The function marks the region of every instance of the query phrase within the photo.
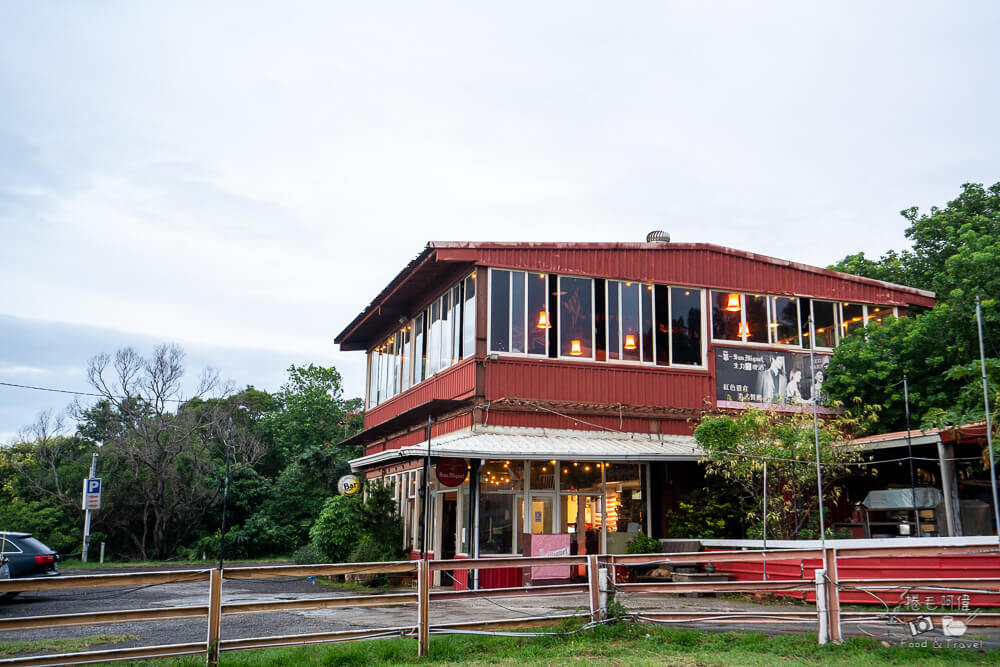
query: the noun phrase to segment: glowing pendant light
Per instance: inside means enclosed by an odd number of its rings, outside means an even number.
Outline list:
[[[547,312],[543,310],[539,312],[538,320],[536,328],[545,329],[552,328],[548,318]]]
[[[739,329],[739,337],[750,337],[750,331],[748,326],[745,322],[741,322]]]
[[[731,312],[739,312],[741,308],[740,303],[740,297],[738,293],[730,293],[728,296],[728,301],[725,310]]]
[[[571,341],[570,351],[570,355],[575,356],[582,356],[582,351],[581,340],[575,339]]]
[[[626,334],[624,344],[624,349],[629,350],[635,350],[637,347],[636,338],[634,334]]]

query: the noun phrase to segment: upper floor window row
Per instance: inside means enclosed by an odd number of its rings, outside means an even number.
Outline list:
[[[462,359],[473,356],[475,350],[476,274],[473,273],[447,290],[416,316],[408,321],[369,352],[369,373],[367,399],[367,408],[373,407],[421,382]]]
[[[827,301],[802,297],[766,295],[712,290],[710,294],[712,318],[712,338],[717,341],[752,343],[790,346],[807,348],[811,347],[809,320],[812,316],[816,348],[834,348],[841,338],[873,322],[881,323],[885,317],[897,315],[894,307],[845,302]]]
[[[521,354],[529,356],[670,365],[703,366],[703,343],[702,290],[691,288],[498,269],[490,269],[489,352]]]

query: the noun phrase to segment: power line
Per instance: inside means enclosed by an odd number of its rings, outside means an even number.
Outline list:
[[[61,389],[20,384],[0,381],[0,386],[56,393],[103,398],[113,398],[121,400],[125,400],[143,397],[139,396],[121,396]],[[188,401],[182,399],[173,399],[163,398],[162,401],[178,403],[184,403]]]

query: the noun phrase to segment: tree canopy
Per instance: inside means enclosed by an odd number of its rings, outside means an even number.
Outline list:
[[[994,361],[987,363],[988,369],[1000,355],[1000,341],[990,335],[1000,324],[1000,306],[995,295],[1000,294],[1000,182],[987,188],[980,184],[966,183],[959,196],[943,208],[933,207],[926,214],[913,207],[900,212],[909,224],[905,232],[913,248],[889,252],[874,261],[860,253],[846,257],[830,268],[935,291],[938,303],[927,312],[915,312],[882,328],[875,324],[846,338],[835,352],[827,370],[825,388],[832,399],[848,402],[858,397],[863,404],[883,406],[879,430],[888,431],[905,429],[902,378],[907,373],[913,425],[955,423],[982,420],[981,393],[977,404],[973,387],[979,380],[979,346],[975,315],[976,297],[981,297],[986,355]]]

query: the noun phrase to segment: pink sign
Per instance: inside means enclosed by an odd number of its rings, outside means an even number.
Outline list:
[[[530,539],[530,556],[538,556],[551,557],[571,555],[571,536],[567,534],[531,534]],[[531,580],[552,579],[569,579],[571,575],[571,565],[543,566],[531,568]]]

